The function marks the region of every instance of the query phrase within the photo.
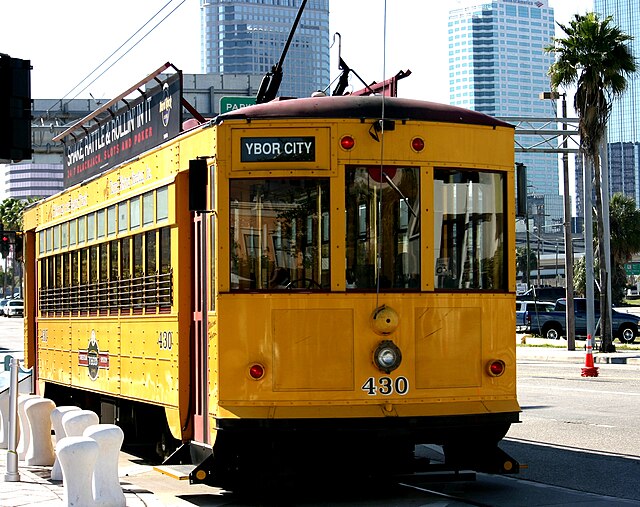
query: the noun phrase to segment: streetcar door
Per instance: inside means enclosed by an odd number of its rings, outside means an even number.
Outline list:
[[[206,160],[190,160],[189,171],[189,208],[193,213],[193,282],[192,327],[191,360],[193,408],[194,440],[203,443],[210,443],[208,422],[208,355],[207,322],[206,244],[207,230],[206,200],[207,174],[208,169]]]

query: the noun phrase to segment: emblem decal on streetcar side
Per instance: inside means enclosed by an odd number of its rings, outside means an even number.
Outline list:
[[[78,355],[78,365],[87,367],[89,376],[92,380],[96,380],[98,377],[99,369],[109,369],[109,352],[100,352],[96,336],[95,330],[92,330],[90,339],[86,350],[79,350]]]

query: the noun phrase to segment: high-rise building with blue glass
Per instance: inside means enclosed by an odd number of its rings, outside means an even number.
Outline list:
[[[450,103],[499,117],[556,118],[556,105],[554,101],[540,99],[540,92],[549,91],[550,84],[547,72],[554,59],[553,55],[543,50],[552,43],[554,32],[554,10],[548,6],[548,0],[502,0],[480,1],[467,0],[458,2],[458,7],[449,11],[449,61]],[[559,194],[559,161],[557,153],[516,153],[516,161],[527,165],[528,193],[544,197],[544,225],[563,222],[562,198]],[[527,138],[521,137],[518,144],[531,147],[540,142],[540,137]],[[544,125],[532,125],[534,129]],[[557,128],[554,123],[549,128]]]
[[[610,119],[607,125],[608,156],[609,164],[609,186],[611,194],[620,192],[633,199],[640,208],[640,75],[636,73],[627,77],[628,87],[622,96],[613,100]],[[594,10],[602,18],[612,16],[613,24],[617,26],[625,33],[632,36],[629,46],[640,66],[640,3],[636,0],[595,0]]]
[[[302,0],[200,0],[201,12],[201,47],[202,71],[206,73],[223,74],[265,75],[279,60],[299,9]],[[283,67],[284,75],[278,96],[306,97],[317,90],[325,88],[330,82],[329,0],[308,0],[288,51]]]

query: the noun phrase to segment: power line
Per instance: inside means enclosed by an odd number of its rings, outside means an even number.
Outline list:
[[[102,67],[116,54],[124,47],[175,0],[170,0],[164,5],[154,14],[134,33],[96,67],[84,78],[60,99],[56,104],[62,104],[63,100],[90,78],[96,71]],[[75,94],[68,102],[76,98],[84,91],[102,76],[123,58],[134,48],[141,42],[180,7],[186,0],[183,0],[148,31],[128,49],[93,79]]]

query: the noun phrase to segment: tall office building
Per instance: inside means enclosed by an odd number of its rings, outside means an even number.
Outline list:
[[[619,192],[635,199],[636,205],[640,208],[640,75],[636,73],[628,77],[628,87],[624,94],[619,98],[613,101],[610,119],[608,124],[609,189],[611,194]],[[636,0],[595,0],[594,10],[603,18],[607,16],[613,16],[613,23],[625,33],[634,37],[629,43],[633,55],[640,63],[640,3]]]
[[[554,12],[546,0],[494,0],[490,1],[458,0],[456,8],[449,11],[449,57],[450,103],[499,117],[555,118],[556,106],[554,101],[539,99],[540,93],[551,89],[547,72],[555,57],[543,49],[550,44],[554,35]],[[516,153],[516,161],[527,165],[528,193],[544,199],[544,206],[536,205],[534,212],[544,215],[543,223],[549,228],[563,222],[562,199],[559,195],[559,160],[557,154],[539,153]],[[534,146],[541,139],[521,137],[518,142],[524,146]],[[535,124],[534,128],[542,128],[543,124]],[[555,129],[557,125],[553,124],[549,127]]]
[[[203,72],[217,74],[242,74],[265,75],[279,60],[299,9],[300,0],[200,0],[201,12],[201,52]],[[325,88],[330,82],[329,23],[329,0],[310,0],[306,6],[294,35],[283,66],[284,75],[278,96],[308,97],[316,90]]]

